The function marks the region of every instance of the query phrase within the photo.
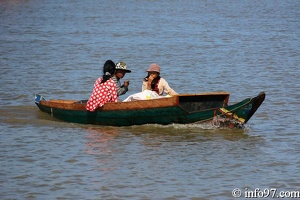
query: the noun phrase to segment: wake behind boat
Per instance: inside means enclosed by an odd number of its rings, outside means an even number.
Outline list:
[[[174,123],[184,124],[197,123],[206,123],[208,122],[220,127],[241,128],[246,124],[263,102],[265,98],[265,93],[261,92],[258,96],[252,98],[248,98],[238,103],[232,105],[228,105],[230,92],[208,92],[210,93],[190,94],[183,94],[167,97],[155,99],[131,101],[127,102],[110,102],[92,112],[86,110],[86,101],[68,100],[47,100],[37,93],[35,96],[35,102],[41,111],[48,113],[52,116],[63,121],[84,124],[92,124],[112,126],[127,126],[149,124],[159,124],[166,125]]]

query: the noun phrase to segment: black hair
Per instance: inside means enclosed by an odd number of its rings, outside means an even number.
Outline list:
[[[159,75],[154,79],[152,80],[151,84],[151,88],[152,90],[155,89],[156,86],[161,77]],[[144,78],[144,82],[145,80],[147,82],[150,75],[150,73],[148,73],[148,75]]]
[[[103,68],[103,74],[101,83],[104,83],[111,78],[111,77],[115,72],[116,65],[115,64],[112,60],[107,60],[104,65]]]

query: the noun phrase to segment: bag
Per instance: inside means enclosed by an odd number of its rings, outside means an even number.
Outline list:
[[[145,90],[142,92],[131,95],[124,100],[122,101],[125,102],[129,101],[142,100],[146,100],[158,98],[160,97],[156,92],[149,90]]]

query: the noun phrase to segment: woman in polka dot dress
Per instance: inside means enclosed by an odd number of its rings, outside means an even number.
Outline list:
[[[98,107],[102,107],[106,102],[117,102],[118,100],[117,91],[115,82],[110,78],[114,75],[115,71],[115,64],[112,60],[107,60],[104,65],[103,68],[103,76],[97,79],[94,85],[94,88],[92,93],[87,103],[86,109],[89,111],[94,112]]]

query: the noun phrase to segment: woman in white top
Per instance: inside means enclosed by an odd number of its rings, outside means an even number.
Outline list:
[[[157,94],[161,96],[162,95],[165,93],[168,95],[177,95],[177,94],[169,85],[166,80],[160,77],[160,67],[158,64],[154,63],[150,65],[147,71],[148,73],[148,75],[144,78],[142,87],[142,91],[147,90],[155,91]]]

